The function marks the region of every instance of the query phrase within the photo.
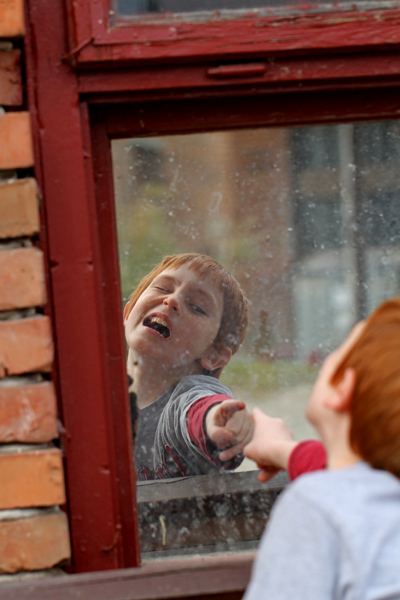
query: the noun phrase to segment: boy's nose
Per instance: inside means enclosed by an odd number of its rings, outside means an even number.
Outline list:
[[[179,308],[179,303],[177,297],[174,295],[170,295],[163,300],[163,304],[176,312],[180,313]]]

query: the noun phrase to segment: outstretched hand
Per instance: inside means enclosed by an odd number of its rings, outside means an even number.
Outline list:
[[[264,482],[268,481],[282,469],[287,469],[290,456],[297,443],[294,439],[292,434],[286,425],[283,420],[270,417],[257,408],[254,408],[252,414],[254,425],[254,430],[253,437],[249,444],[244,448],[244,455],[256,462],[261,471],[258,477],[259,481]]]
[[[231,399],[233,400],[225,400],[221,403],[215,405],[208,411],[205,424],[208,437],[215,443],[218,448],[222,450],[219,456],[220,461],[225,461],[229,460],[241,452],[246,444],[251,440],[253,429],[253,421],[251,415],[247,410],[244,402]]]

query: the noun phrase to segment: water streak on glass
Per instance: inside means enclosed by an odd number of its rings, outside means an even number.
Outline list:
[[[400,292],[400,124],[392,121],[368,124],[247,130],[173,136],[116,140],[112,145],[121,275],[124,301],[138,282],[165,254],[194,251],[211,255],[231,271],[246,290],[251,303],[251,326],[244,346],[224,370],[220,380],[233,390],[234,396],[247,402],[249,407],[258,405],[271,415],[283,417],[299,440],[314,434],[302,415],[317,369],[328,352],[344,339],[354,322],[368,314],[383,299]]]

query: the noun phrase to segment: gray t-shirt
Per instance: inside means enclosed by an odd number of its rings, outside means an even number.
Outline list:
[[[278,499],[261,541],[250,584],[243,600],[389,600],[400,599],[400,480],[387,472],[373,469],[363,461],[343,470],[322,471],[301,475]]]
[[[221,384],[219,380],[211,376],[205,375],[191,375],[184,378],[149,405],[140,410],[138,428],[135,449],[135,466],[139,477],[145,479],[163,478],[219,472],[221,469],[214,465],[196,445],[190,440],[187,424],[187,411],[193,403],[201,398],[213,395],[222,395],[232,397],[230,390]]]

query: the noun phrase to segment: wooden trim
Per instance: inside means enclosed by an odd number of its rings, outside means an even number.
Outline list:
[[[46,251],[48,257],[53,323],[56,347],[56,370],[62,422],[64,427],[63,440],[67,482],[69,519],[73,556],[73,569],[77,572],[112,569],[135,566],[140,562],[136,521],[135,484],[132,478],[132,443],[128,435],[129,420],[121,416],[127,409],[127,400],[124,408],[115,413],[108,375],[111,359],[107,347],[107,330],[101,283],[102,279],[97,236],[91,203],[93,179],[86,163],[90,156],[88,143],[86,112],[80,106],[75,74],[63,60],[65,24],[62,3],[43,0],[28,0],[27,7],[29,28],[26,51],[30,69],[28,87],[34,131],[38,183],[43,195],[44,217],[48,239]],[[115,429],[122,428],[117,442]],[[123,470],[127,476],[120,481]]]
[[[113,26],[109,16],[107,0],[101,0],[95,4],[84,2],[77,3],[67,0],[73,34],[74,48],[70,48],[76,64],[107,63],[130,61],[140,64],[150,61],[166,61],[175,62],[182,59],[196,59],[251,57],[261,54],[269,58],[284,55],[306,55],[318,53],[351,52],[369,49],[396,48],[400,45],[400,10],[387,8],[379,10],[329,10],[319,13],[304,12],[290,15],[261,16],[228,20],[211,18],[202,22],[192,21],[188,15],[184,21],[162,20],[158,23],[149,23],[141,19],[119,21]]]
[[[4,597],[25,600],[36,598],[43,600],[74,600],[78,597],[87,600],[168,600],[202,600],[210,597],[214,600],[240,600],[249,581],[254,555],[253,551],[237,555],[208,556],[150,562],[137,569],[129,569],[112,572],[75,575],[37,580],[33,579],[19,583],[1,583]]]
[[[104,329],[107,363],[104,369],[105,374],[104,385],[108,392],[107,410],[108,414],[107,420],[109,428],[108,439],[112,441],[114,450],[113,457],[115,461],[114,470],[117,480],[113,491],[117,493],[121,516],[121,525],[124,529],[122,541],[126,566],[138,564],[140,555],[138,520],[136,497],[136,479],[133,456],[133,443],[126,368],[126,347],[123,331],[123,321],[116,219],[113,201],[114,197],[110,141],[105,130],[102,118],[100,123],[89,122],[89,112],[87,104],[81,103],[82,121],[86,123],[85,134],[85,142],[89,197],[92,227],[92,236],[96,245],[96,255],[95,260],[99,267],[96,271],[98,295],[103,300],[97,304],[101,310],[99,317]]]
[[[85,1],[69,2],[67,16],[71,21],[84,14],[75,38],[70,40],[70,59],[85,62],[86,72],[73,70],[69,61],[62,0],[27,0],[26,62],[28,66],[27,93],[34,134],[35,170],[43,197],[42,210],[44,225],[41,238],[47,258],[51,304],[46,310],[52,316],[56,345],[56,377],[61,417],[65,430],[63,436],[68,492],[68,505],[75,572],[113,569],[139,564],[134,483],[123,356],[123,342],[112,196],[109,138],[250,127],[393,118],[399,117],[399,66],[392,50],[400,43],[399,11],[357,13],[357,20],[332,23],[326,17],[312,22],[318,26],[307,42],[311,20],[282,23],[277,30],[282,35],[281,46],[274,46],[271,23],[258,22],[264,39],[257,38],[250,50],[244,46],[251,29],[246,29],[236,45],[231,39],[224,50],[211,42],[185,42],[183,29],[172,43],[143,45],[142,66],[160,57],[158,67],[126,68],[139,46],[129,45],[130,56],[123,43],[92,45],[91,11],[105,5]],[[229,588],[240,558],[230,557],[219,568],[230,575],[215,589],[207,579],[214,557],[204,567],[203,559],[193,559],[186,567],[179,566],[170,579],[171,562],[152,587],[154,571],[149,567],[112,575],[110,579],[71,579],[70,595],[80,585],[94,586],[93,598],[101,596],[107,584],[111,598],[128,597],[137,590],[137,598],[149,598],[151,590],[160,597],[173,597],[176,582],[184,581],[181,597],[197,597],[208,594],[242,593],[249,562],[243,568],[240,582]],[[247,62],[250,55],[268,66],[254,70],[249,77],[213,77],[222,57]],[[30,584],[48,589],[52,598],[64,583],[46,581]],[[200,573],[197,592],[193,585],[195,569]],[[113,586],[122,580],[125,596]],[[284,57],[273,62],[269,50]],[[175,70],[163,63],[182,62]],[[209,63],[199,65],[202,56],[209,56]],[[229,30],[221,29],[218,44]],[[303,88],[302,69],[308,80]],[[94,59],[99,70],[90,70]],[[293,46],[289,31],[295,32]],[[321,48],[330,56],[320,56]],[[191,65],[182,64],[191,57]]]
[[[108,104],[107,110],[95,104],[92,108],[93,114],[100,110],[109,138],[119,138],[140,136],[163,135],[241,128],[295,125],[398,118],[400,114],[399,92],[397,87],[386,88],[384,94],[379,88],[336,90],[334,94],[330,90],[301,92],[297,94],[290,93],[245,95],[215,95],[182,99],[178,97],[169,101],[133,101],[117,104]]]
[[[400,83],[400,63],[397,52],[390,52],[350,54],[345,59],[340,55],[282,58],[271,61],[261,58],[257,64],[260,68],[258,73],[245,76],[232,74],[228,77],[216,77],[209,75],[214,69],[224,69],[225,62],[194,64],[165,65],[161,68],[152,66],[136,68],[134,79],[130,68],[99,70],[79,73],[78,77],[79,93],[84,94],[102,94],[135,92],[135,96],[153,90],[174,92],[176,94],[216,94],[237,92],[248,89],[251,84],[258,93],[268,93],[297,92],[308,89],[327,88],[359,87],[363,85],[376,86],[391,85]],[[239,68],[242,61],[238,61]]]

